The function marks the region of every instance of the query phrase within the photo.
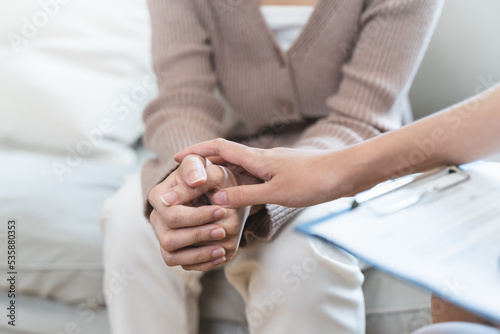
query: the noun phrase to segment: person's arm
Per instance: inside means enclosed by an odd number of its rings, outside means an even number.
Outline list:
[[[492,155],[500,151],[500,85],[496,87],[439,113],[434,114],[397,131],[392,132],[358,147],[351,152],[351,161],[358,161],[352,166],[354,175],[362,175],[364,170],[369,168],[375,173],[372,177],[365,175],[362,180],[365,184],[374,184],[392,178],[412,173],[425,171],[437,167],[447,165],[458,165]]]
[[[222,104],[214,93],[217,79],[212,60],[214,50],[207,29],[204,15],[208,13],[209,2],[193,0],[149,0],[152,29],[152,48],[153,61],[158,80],[159,96],[145,109],[144,118],[146,129],[144,137],[146,145],[156,153],[157,158],[147,161],[142,169],[142,185],[145,215],[151,222],[161,246],[161,251],[167,265],[179,265],[188,270],[207,270],[226,260],[230,259],[238,247],[248,209],[228,210],[225,216],[214,216],[217,207],[190,207],[189,202],[183,205],[169,206],[166,200],[167,188],[174,184],[202,188],[210,183],[210,174],[205,167],[203,157],[194,157],[184,162],[180,171],[172,156],[179,150],[196,143],[220,136],[224,111]],[[216,226],[223,227],[224,236],[213,238],[210,231],[221,231]],[[199,243],[217,240],[216,244]],[[182,221],[185,227],[179,226]]]
[[[301,207],[320,203],[357,193],[385,180],[446,165],[457,165],[492,155],[500,151],[500,85],[497,87],[441,112],[434,114],[403,128],[382,135],[357,145],[337,151],[312,151],[282,148],[267,150],[256,149],[220,139],[202,143],[188,148],[175,156],[179,162],[188,154],[219,157],[230,163],[243,167],[246,171],[267,182],[262,184],[236,187],[224,189],[214,195],[214,203],[231,207],[235,207],[264,203],[274,203],[288,206]]]
[[[384,132],[399,128],[404,122],[405,115],[402,114],[401,109],[407,109],[407,96],[414,78],[431,38],[441,12],[444,1],[410,0],[369,0],[359,18],[359,31],[356,42],[352,46],[352,50],[342,50],[350,54],[342,68],[342,79],[336,92],[327,99],[326,104],[330,111],[329,115],[308,128],[293,148],[331,149],[342,148],[376,136]]]
[[[152,55],[159,88],[159,95],[146,109],[143,116],[146,127],[144,138],[146,145],[156,153],[157,159],[148,160],[142,170],[142,179],[143,197],[145,201],[145,214],[149,218],[152,208],[147,199],[151,189],[164,179],[173,171],[177,164],[173,159],[173,154],[190,145],[220,136],[224,112],[222,104],[214,95],[217,79],[211,64],[212,49],[200,12],[199,6],[205,6],[204,1],[186,0],[148,0],[152,29]]]
[[[292,147],[310,150],[329,150],[340,149],[360,142],[401,126],[403,122],[403,116],[400,110],[404,104],[412,81],[426,49],[439,16],[443,4],[441,0],[432,1],[424,0],[368,0],[359,17],[357,40],[347,47],[339,44],[339,52],[346,52],[345,62],[341,69],[342,79],[336,92],[327,99],[326,103],[330,113],[308,128]],[[250,218],[247,225],[247,232],[252,233],[262,239],[269,239],[299,210],[271,204],[266,206],[268,215],[256,215]]]

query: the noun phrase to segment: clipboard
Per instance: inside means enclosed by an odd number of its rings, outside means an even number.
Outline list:
[[[422,174],[413,175],[386,182],[354,197],[350,206],[342,210],[332,212],[296,228],[299,232],[319,238],[345,250],[378,269],[427,289],[447,300],[484,317],[489,320],[500,324],[500,163],[478,162],[458,167],[448,167]]]
[[[364,204],[375,214],[381,216],[388,215],[407,208],[420,202],[427,197],[440,193],[450,188],[468,180],[471,176],[457,166],[452,166],[434,170],[421,174],[416,174],[405,177],[384,183],[372,189],[359,194],[354,197],[352,208],[358,207],[359,205]]]

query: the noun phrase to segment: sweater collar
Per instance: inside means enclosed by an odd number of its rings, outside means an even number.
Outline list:
[[[269,27],[260,10],[260,4],[254,0],[246,0],[242,5],[248,7],[243,10],[237,11],[246,22],[252,35],[262,51],[270,51],[279,57],[281,63],[284,65],[288,62],[288,57],[302,50],[306,50],[309,45],[314,42],[314,40],[332,16],[331,14],[342,0],[319,0],[309,20],[300,34],[288,51],[285,52],[280,46],[274,34]]]

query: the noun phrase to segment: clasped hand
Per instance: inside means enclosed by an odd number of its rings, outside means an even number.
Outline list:
[[[189,155],[182,160],[178,169],[173,172],[150,192],[148,199],[154,209],[150,215],[150,219],[160,244],[161,254],[167,266],[181,266],[186,270],[193,270],[206,271],[231,259],[238,249],[245,222],[250,212],[250,208],[227,209],[213,204],[212,195],[219,189],[243,184],[256,183],[256,179],[245,174],[234,173],[226,167],[208,163],[206,159],[197,155]]]

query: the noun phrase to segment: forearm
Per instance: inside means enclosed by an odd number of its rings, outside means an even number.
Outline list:
[[[498,111],[500,107],[500,85],[491,90],[441,112],[432,115],[403,128],[383,135],[349,149],[344,152],[348,156],[347,160],[352,162],[349,166],[352,180],[355,180],[356,188],[365,188],[388,179],[416,172],[420,172],[444,165],[457,165],[476,160],[500,152],[500,115]]]
[[[158,82],[159,96],[145,109],[143,117],[145,126],[144,143],[156,154],[157,158],[147,161],[142,170],[142,183],[146,217],[152,211],[147,202],[147,197],[152,188],[162,181],[176,168],[177,164],[173,159],[174,154],[190,145],[220,136],[224,109],[220,101],[213,93],[218,80],[211,64],[213,50],[212,45],[206,42],[209,38],[205,25],[199,16],[200,6],[205,5],[198,1],[190,0],[181,1],[171,0],[148,0],[150,9],[152,30],[152,56]]]
[[[268,239],[298,210],[289,208],[308,206],[355,194],[383,181],[416,172],[421,172],[440,166],[462,164],[500,152],[500,113],[500,85],[493,89],[465,102],[433,115],[398,130],[392,131],[369,140],[346,148],[334,147],[324,150],[301,150],[278,148],[270,150],[258,150],[231,142],[219,140],[203,143],[187,149],[175,157],[179,162],[188,154],[198,154],[206,156],[218,156],[231,163],[242,166],[246,171],[267,182],[254,186],[246,186],[224,189],[215,195],[217,204],[232,207],[238,207],[251,204],[274,203],[281,205],[267,205],[268,214],[260,217],[250,231],[257,237]],[[319,143],[336,141],[328,136],[313,137]]]

